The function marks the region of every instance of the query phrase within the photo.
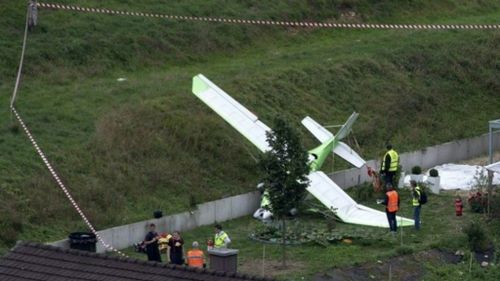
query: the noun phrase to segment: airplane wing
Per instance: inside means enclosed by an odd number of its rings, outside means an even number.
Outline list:
[[[353,149],[343,142],[339,141],[333,151],[333,152],[341,157],[353,165],[358,168],[360,168],[366,164],[365,160],[358,155]]]
[[[333,134],[326,129],[315,121],[311,117],[307,116],[300,122],[322,143],[323,143],[327,141],[333,137]]]
[[[485,167],[487,169],[493,172],[495,172],[499,174],[500,174],[500,162],[496,162],[496,163],[491,164]]]
[[[385,212],[380,211],[358,204],[326,175],[321,170],[313,173],[309,174],[310,184],[307,190],[329,209],[336,209],[335,212],[338,218],[347,223],[348,223],[378,227],[389,228],[389,226]],[[409,226],[414,225],[414,221],[410,219],[399,217],[397,217],[397,222],[399,226]]]
[[[272,130],[258,119],[259,118],[248,110],[217,86],[201,74],[193,77],[193,85],[192,92],[199,98],[246,138],[263,152],[264,152],[270,149],[267,139],[266,133]]]

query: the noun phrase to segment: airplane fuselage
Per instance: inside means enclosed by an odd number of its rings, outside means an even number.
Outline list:
[[[328,156],[338,143],[338,140],[334,137],[323,143],[319,146],[313,149],[308,151],[311,160],[309,164],[310,168],[310,172],[314,172],[319,170]]]

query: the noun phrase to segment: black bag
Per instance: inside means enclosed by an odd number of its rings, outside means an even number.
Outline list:
[[[419,201],[420,205],[423,205],[427,203],[428,199],[426,192],[423,190],[421,190],[420,193],[420,199]]]

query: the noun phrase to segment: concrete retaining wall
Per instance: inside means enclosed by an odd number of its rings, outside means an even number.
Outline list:
[[[449,142],[442,144],[425,148],[421,150],[400,154],[400,162],[404,171],[408,174],[412,167],[417,165],[425,169],[431,168],[437,165],[448,163],[452,163],[477,157],[487,154],[489,146],[488,139],[489,135],[485,134],[480,136],[456,141]],[[361,169],[353,168],[332,173],[328,175],[341,187],[346,188],[351,187],[362,183],[371,181],[367,173],[367,167]],[[494,132],[493,137],[494,147],[500,148],[500,132]],[[377,170],[380,168],[380,160],[371,160],[367,162],[367,166],[371,167]]]
[[[252,192],[197,205],[197,210],[163,217],[159,219],[153,219],[103,230],[98,232],[107,243],[118,249],[130,247],[135,243],[144,239],[147,232],[148,224],[155,223],[159,232],[170,231],[187,231],[201,226],[208,225],[252,214],[259,207],[260,196],[258,192]],[[409,171],[413,166],[418,165],[425,169],[445,163],[450,163],[473,158],[486,154],[488,150],[488,134],[481,136],[442,144],[411,152],[400,154],[401,162],[404,171]],[[368,176],[366,166],[361,169],[356,168],[335,172],[329,175],[340,187],[345,188],[351,187],[371,180]],[[49,244],[65,248],[69,248],[68,240],[64,239]],[[495,132],[494,137],[494,147],[500,147],[500,132]],[[374,168],[379,169],[379,160],[369,160],[366,165]],[[101,253],[106,251],[99,242],[96,251]]]
[[[139,222],[98,231],[104,241],[117,249],[122,249],[127,248],[138,242],[143,240],[148,230],[148,226],[151,222],[156,224],[158,232],[187,231],[201,226],[208,225],[233,219],[253,213],[259,206],[260,202],[260,194],[257,192],[252,192],[205,203],[198,205],[196,210],[191,212],[185,212],[164,217],[157,219],[152,219]],[[68,239],[64,239],[49,244],[51,245],[69,249],[69,243]],[[97,253],[102,253],[107,250],[98,242],[96,248]]]

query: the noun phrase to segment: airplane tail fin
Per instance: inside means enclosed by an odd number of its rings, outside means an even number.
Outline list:
[[[346,137],[350,132],[354,123],[358,117],[359,115],[358,113],[354,112],[351,115],[341,128],[337,133],[336,137],[339,141],[340,140]]]
[[[302,124],[322,143],[330,141],[334,138],[338,142],[333,148],[333,152],[341,157],[355,166],[360,168],[367,163],[351,148],[345,143],[340,141],[348,135],[351,130],[353,125],[357,118],[359,114],[354,112],[342,126],[335,136],[325,128],[321,125],[308,116],[302,120]]]

